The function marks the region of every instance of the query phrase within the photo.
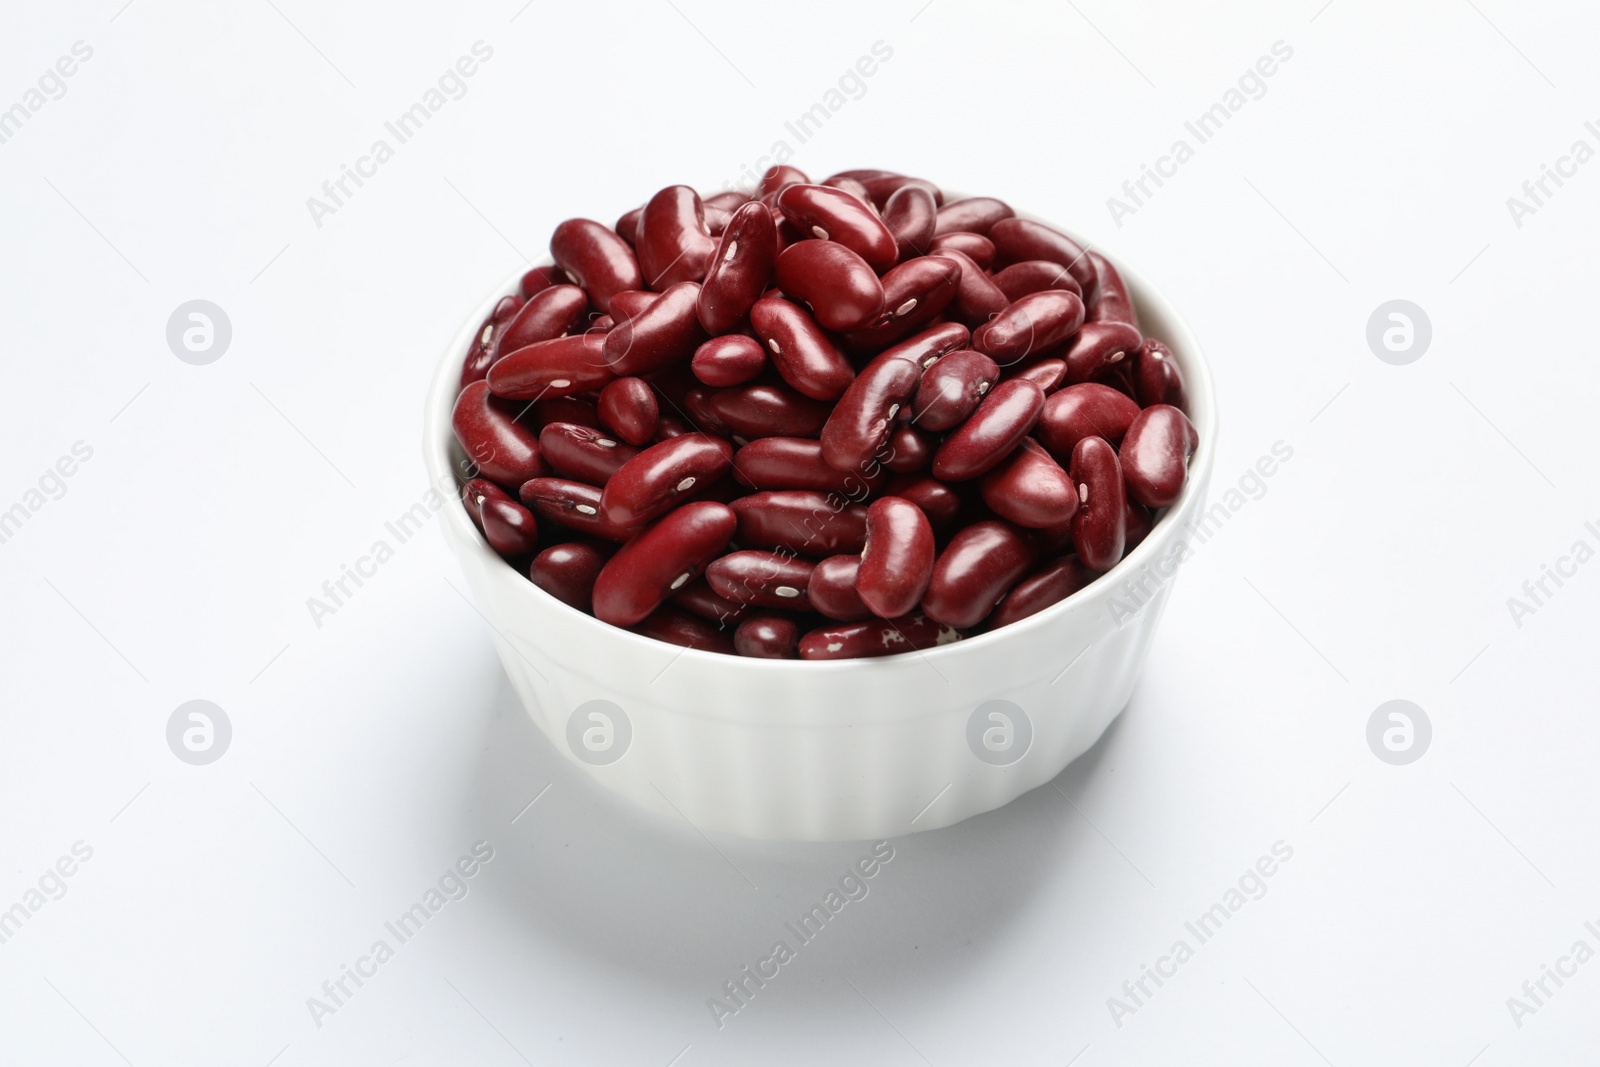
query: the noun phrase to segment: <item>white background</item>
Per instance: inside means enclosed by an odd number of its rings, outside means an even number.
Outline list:
[[[1572,1064],[1593,1062],[1600,1031],[1600,962],[1590,962],[1518,1027],[1506,1004],[1600,919],[1595,638],[1600,562],[1587,563],[1518,627],[1505,602],[1600,522],[1594,443],[1597,161],[1516,226],[1505,202],[1600,120],[1595,12],[1494,0],[1115,5],[831,4],[754,11],[737,3],[324,5],[300,1],[10,4],[0,34],[0,108],[12,105],[80,39],[94,55],[0,150],[1,511],[81,440],[94,454],[0,551],[0,908],[10,907],[78,840],[94,854],[0,951],[0,1061],[9,1064],[1032,1064]],[[1058,219],[1136,265],[1183,310],[1213,360],[1223,417],[1216,499],[1280,440],[1294,455],[1184,570],[1135,698],[1102,742],[1050,785],[958,827],[903,839],[871,888],[721,1031],[705,1005],[869,846],[756,846],[633,815],[576,774],[522,713],[436,530],[417,536],[320,629],[305,604],[421,496],[420,401],[444,345],[491,286],[529,260],[568,215],[613,219],[665,184],[734,182],[781,138],[814,177],[859,165],[900,169]],[[319,1028],[307,1000],[480,839],[496,856],[452,903]],[[494,51],[466,88],[320,228],[305,205],[479,39]],[[1106,1005],[1279,840],[1294,850],[1267,887],[1120,1027]],[[1294,56],[1146,205],[1116,226],[1105,205],[1281,39]],[[1364,337],[1372,309],[1395,297],[1417,302],[1432,320],[1432,347],[1408,367],[1381,363]],[[1420,762],[1390,767],[1366,746],[1367,717],[1395,697],[1425,708],[1435,736]],[[235,735],[220,762],[189,767],[166,746],[168,716],[196,697],[224,707]],[[180,363],[164,340],[172,309],[200,297],[226,309],[234,339],[211,366]],[[879,40],[894,54],[808,144],[785,131]]]

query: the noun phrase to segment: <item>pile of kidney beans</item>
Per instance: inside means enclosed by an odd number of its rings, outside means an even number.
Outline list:
[[[554,266],[533,268],[483,323],[464,361],[453,429],[479,474],[462,488],[466,508],[492,547],[546,592],[609,623],[679,645],[757,657],[836,659],[918,650],[1010,624],[1063,599],[1109,568],[1150,531],[1155,512],[1178,499],[1197,440],[1170,349],[1143,334],[1123,280],[1105,257],[987,197],[947,201],[931,182],[879,170],[848,170],[816,184],[790,166],[766,172],[753,198],[733,191],[703,199],[688,186],[669,186],[610,226],[582,218],[561,222],[549,241]]]

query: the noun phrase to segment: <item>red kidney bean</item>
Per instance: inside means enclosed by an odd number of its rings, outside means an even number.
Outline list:
[[[730,655],[737,654],[730,632],[707,621],[669,606],[662,606],[631,628],[632,632],[667,643],[701,651]]]
[[[740,550],[718,557],[707,566],[705,577],[712,591],[721,597],[735,602],[767,607],[810,610],[807,588],[814,564],[788,553],[759,550]]]
[[[1065,361],[1057,358],[1047,358],[1031,364],[1011,375],[1017,378],[1026,378],[1038,384],[1048,395],[1057,389],[1064,379],[1067,368]]]
[[[539,448],[537,432],[516,419],[523,405],[509,403],[492,396],[487,383],[481,381],[469,384],[457,398],[452,417],[453,431],[463,450],[483,476],[503,485],[518,486],[528,479],[546,474],[546,467]]]
[[[597,413],[603,425],[629,444],[639,446],[651,441],[656,431],[660,413],[658,400],[654,391],[642,378],[624,377],[609,383],[601,390],[597,403]]]
[[[810,180],[804,172],[793,166],[781,164],[772,167],[763,173],[756,190],[756,197],[761,198],[776,194],[786,186],[797,184],[809,184]]]
[[[911,338],[881,352],[878,358],[883,359],[894,358],[907,360],[916,364],[925,371],[945,355],[965,347],[970,338],[969,332],[961,323],[946,322],[933,326]]]
[[[1032,615],[1067,598],[1093,581],[1100,574],[1083,565],[1077,557],[1069,555],[1060,559],[1018,583],[999,603],[989,618],[989,629],[994,630]]]
[[[878,620],[826,626],[809,632],[800,639],[799,654],[800,659],[823,660],[874,657],[932,648],[959,640],[961,635],[955,628],[938,623],[923,614],[906,616],[892,620]]]
[[[591,319],[588,328],[583,332],[590,332],[602,335],[610,331],[616,323],[616,319],[610,315],[600,315]]]
[[[1079,440],[1091,436],[1099,436],[1114,444],[1119,443],[1140,410],[1139,405],[1124,394],[1104,384],[1087,382],[1068,386],[1051,395],[1046,401],[1035,432],[1036,436],[1058,460],[1069,460],[1073,449]]]
[[[797,391],[816,400],[829,401],[838,400],[855,376],[852,367],[833,343],[804,309],[780,297],[764,297],[753,306],[750,313],[751,327],[768,349],[770,359],[784,381]]]
[[[1010,302],[985,271],[969,257],[955,249],[950,249],[929,258],[946,259],[957,263],[961,269],[954,305],[960,317],[970,323],[982,323],[1005,309]]]
[[[592,592],[596,577],[614,550],[610,545],[605,547],[589,542],[569,542],[549,547],[539,553],[530,564],[529,577],[533,583],[563,602],[581,611],[588,612],[592,609]]]
[[[701,576],[691,580],[669,596],[668,602],[672,605],[715,623],[720,627],[730,626],[748,611],[749,606],[722,597],[713,592],[705,578]]]
[[[1026,295],[1011,303],[995,317],[972,333],[973,348],[990,356],[1002,366],[1008,366],[1064,342],[1080,329],[1084,321],[1084,304],[1078,296],[1068,291],[1052,289]]]
[[[995,514],[1020,526],[1031,528],[1046,528],[1069,522],[1078,509],[1077,485],[1043,447],[1029,438],[1024,438],[1018,448],[979,481],[983,500]]]
[[[1045,260],[1028,260],[1013,264],[994,274],[993,281],[1010,300],[1014,301],[1028,294],[1053,289],[1064,289],[1082,297],[1082,289],[1078,282],[1064,266]]]
[[[593,401],[577,396],[548,397],[535,401],[532,407],[533,421],[541,426],[554,422],[565,422],[596,428],[600,426],[596,405]]]
[[[932,462],[935,454],[935,447],[930,437],[917,431],[908,425],[900,423],[891,431],[885,452],[880,458],[884,469],[897,474],[917,472],[927,469]]]
[[[1140,405],[1167,404],[1181,408],[1186,406],[1182,376],[1170,348],[1161,342],[1147,337],[1142,343],[1135,358],[1135,393]]]
[[[934,321],[957,296],[961,275],[960,265],[953,260],[937,257],[919,257],[895,267],[883,276],[884,309],[877,321],[867,328],[846,334],[844,339],[847,347],[858,353],[877,352],[910,336]],[[963,327],[962,339],[964,343],[967,335]]]
[[[752,615],[740,623],[733,636],[735,650],[739,655],[756,658],[797,659],[800,634],[800,626],[793,618],[773,613],[760,613]]]
[[[1104,321],[1125,323],[1138,330],[1139,320],[1130,295],[1120,274],[1110,262],[1098,252],[1090,251],[1088,257],[1095,267],[1096,282],[1088,301],[1088,317],[1090,321]]]
[[[934,476],[945,481],[959,481],[983,475],[1007,456],[1034,426],[1044,405],[1044,393],[1036,383],[1025,379],[1016,379],[1001,383],[990,391],[972,415],[946,438],[934,455],[931,468]]]
[[[621,626],[635,625],[657,609],[670,593],[681,587],[727,546],[735,527],[735,515],[728,506],[712,502],[692,502],[677,508],[624,544],[600,571],[593,590],[594,614],[604,621]]]
[[[562,269],[553,265],[535,266],[523,274],[519,282],[519,293],[525,301],[542,290],[569,281],[568,277]]]
[[[1032,536],[1040,557],[1045,558],[1069,554],[1074,550],[1070,519],[1068,522],[1029,531]]]
[[[688,433],[695,432],[695,427],[691,426],[687,421],[672,413],[663,413],[658,421],[658,426],[654,441],[659,442]]]
[[[875,272],[885,272],[894,265],[899,254],[894,235],[868,203],[842,190],[820,185],[797,184],[785,187],[778,194],[776,202],[779,210],[806,235],[843,244],[862,257]]]
[[[1010,264],[1031,260],[1046,260],[1066,267],[1077,282],[1082,293],[1092,292],[1097,280],[1096,270],[1086,251],[1077,241],[1043,224],[1014,217],[997,223],[986,234],[995,245],[999,262]]]
[[[697,193],[688,186],[678,185],[661,189],[645,206],[638,225],[637,253],[640,269],[647,288],[662,291],[684,281],[698,281],[703,278],[716,244],[705,221],[703,205]]]
[[[825,329],[842,332],[859,329],[875,321],[884,309],[884,288],[878,277],[861,257],[843,245],[832,241],[802,241],[785,249],[776,259],[776,280],[783,293],[795,301],[809,305],[816,322]]]
[[[615,322],[625,322],[634,318],[659,299],[662,294],[647,290],[628,290],[613,295],[611,303],[611,314]]]
[[[704,208],[706,229],[709,235],[715,238],[720,238],[731,220],[732,210],[719,208],[705,203]]]
[[[1162,403],[1142,409],[1129,426],[1118,452],[1128,497],[1136,502],[1152,508],[1168,507],[1177,501],[1186,480],[1188,460],[1197,443],[1197,435],[1191,422],[1178,408]]]
[[[1069,344],[1064,357],[1067,364],[1067,381],[1075,384],[1090,380],[1138,349],[1142,339],[1137,329],[1125,323],[1108,322],[1086,322]]]
[[[986,271],[992,266],[995,256],[995,248],[992,242],[982,235],[966,231],[955,231],[939,235],[931,243],[928,254],[937,254],[947,251],[960,251]]]
[[[871,618],[873,613],[862,600],[856,586],[856,579],[861,563],[861,556],[852,554],[828,556],[815,564],[808,585],[808,595],[812,609],[831,619],[845,621],[853,621]]]
[[[528,480],[519,489],[521,502],[542,518],[577,532],[614,542],[625,541],[638,532],[638,525],[624,526],[609,522],[600,513],[602,489],[587,483],[564,478],[541,477]]]
[[[496,333],[495,354],[508,353],[531,344],[557,338],[568,332],[588,308],[589,297],[579,286],[559,284],[543,289],[527,301],[505,327]]]
[[[651,520],[679,504],[684,495],[721,477],[731,468],[732,448],[725,440],[702,433],[679,435],[646,448],[622,465],[605,485],[600,510],[605,520],[618,525],[634,525]]]
[[[751,441],[738,449],[733,458],[733,472],[740,482],[756,490],[800,489],[840,493],[855,499],[864,499],[882,480],[881,473],[858,470],[840,470],[824,461],[824,443],[812,438],[764,437]]]
[[[749,438],[769,436],[809,437],[819,434],[832,409],[825,403],[811,399],[781,386],[765,384],[753,384],[739,387],[705,391],[704,412],[733,433]],[[690,414],[700,420],[691,407]]]
[[[574,424],[550,423],[542,429],[539,436],[540,450],[546,462],[557,475],[603,487],[620,467],[639,453],[639,449],[621,443],[599,430]]]
[[[920,508],[910,501],[887,495],[873,502],[868,509],[865,545],[857,578],[857,589],[864,604],[881,618],[896,618],[911,612],[921,600],[931,578],[935,555],[934,536],[930,523]]]
[[[885,211],[887,202],[895,192],[908,186],[921,188],[932,196],[936,207],[943,202],[942,192],[936,185],[925,180],[889,171],[868,169],[840,171],[835,177],[848,177],[860,182],[874,206]]]
[[[470,516],[492,548],[503,556],[512,557],[532,552],[537,545],[537,524],[531,512],[514,500],[492,481],[478,477],[469,481],[462,487],[462,498]]]
[[[922,369],[915,362],[890,355],[881,355],[856,376],[834,407],[820,433],[821,455],[829,466],[841,471],[865,471],[892,434],[898,411],[916,392]]]
[[[584,393],[601,388],[615,376],[602,354],[604,337],[594,334],[564,336],[524,347],[504,355],[491,366],[487,379],[489,387],[496,395],[510,399],[527,400]]]
[[[750,202],[752,198],[748,195],[738,190],[729,190],[702,199],[707,209],[712,207],[732,213],[744,204]]]
[[[939,209],[935,233],[939,235],[955,232],[969,232],[985,236],[997,222],[1014,217],[1014,211],[1006,204],[998,199],[986,197],[973,197],[946,203]]]
[[[983,398],[999,379],[1000,368],[988,355],[969,349],[961,349],[942,356],[923,373],[913,404],[913,421],[918,426],[931,431],[945,431],[957,426],[971,415]]]
[[[928,617],[952,627],[965,628],[978,625],[1035,562],[1035,549],[1030,539],[1015,526],[998,520],[986,520],[966,527],[955,535],[936,560],[922,606]]]
[[[765,351],[757,339],[741,334],[728,334],[707,340],[695,352],[692,358],[692,368],[696,378],[708,385],[716,387],[726,387],[743,384],[756,379],[767,366]]]
[[[696,309],[700,288],[697,282],[684,281],[667,288],[659,297],[632,318],[620,323],[605,336],[602,354],[612,371],[619,376],[649,373],[688,358],[706,338],[698,320]]]
[[[1124,554],[1131,552],[1149,535],[1153,528],[1153,515],[1150,509],[1130,500],[1126,502],[1125,535],[1125,543]]]
[[[550,240],[550,251],[556,265],[562,269],[570,280],[586,291],[591,302],[603,312],[609,313],[611,297],[617,292],[641,289],[643,285],[639,263],[631,246],[614,232],[602,224],[586,219],[570,219],[557,226]]]
[[[1068,472],[1078,491],[1080,505],[1072,520],[1072,534],[1076,553],[1085,565],[1100,571],[1108,570],[1121,559],[1125,548],[1126,518],[1123,475],[1116,451],[1103,437],[1084,437],[1074,446]]]
[[[770,208],[758,201],[752,201],[739,207],[731,217],[711,260],[701,289],[697,310],[700,323],[708,333],[715,335],[727,333],[743,320],[763,292],[771,275],[778,251],[776,225]]]
[[[499,300],[490,315],[480,326],[463,366],[460,382],[461,389],[474,381],[482,380],[498,355],[498,338],[523,305],[523,298],[516,295],[508,295]]]
[[[908,500],[921,509],[936,532],[947,528],[955,522],[961,510],[962,502],[960,495],[948,485],[932,477],[913,472],[895,476],[885,487],[885,493]]]
[[[772,549],[782,549],[818,557],[844,552],[859,553],[865,542],[867,509],[859,504],[845,502],[835,494],[798,490],[755,492],[730,504],[738,518],[737,539],[741,546]]]
[[[938,207],[931,192],[922,186],[909,184],[896,189],[882,205],[882,219],[895,238],[900,261],[925,254],[933,240]]]
[[[643,204],[621,215],[613,228],[615,232],[631,245],[637,245],[638,237],[638,227],[643,214]]]
[[[847,192],[866,203],[870,203],[870,196],[862,183],[852,178],[837,175],[824,180],[819,184]]]

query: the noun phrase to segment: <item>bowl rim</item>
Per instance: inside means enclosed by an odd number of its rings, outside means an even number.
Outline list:
[[[835,660],[769,659],[731,655],[668,643],[604,622],[563,602],[539,587],[495,553],[459,502],[461,481],[450,451],[455,438],[451,419],[459,388],[460,371],[475,332],[501,298],[517,291],[526,267],[520,268],[480,303],[453,336],[438,365],[424,404],[424,458],[429,482],[447,497],[444,521],[453,526],[457,552],[467,545],[490,565],[487,572],[513,578],[519,596],[530,597],[537,610],[561,609],[578,625],[592,629],[595,641],[617,641],[619,649],[640,652],[674,649],[674,656],[725,670],[758,672],[772,678],[876,673],[919,662],[924,656],[951,663],[963,657],[985,655],[1007,640],[1018,641],[1050,624],[1055,617],[1097,609],[1104,611],[1125,580],[1160,558],[1202,503],[1214,464],[1218,432],[1214,380],[1200,343],[1170,300],[1140,272],[1124,265],[1118,257],[1050,221],[1020,210],[1015,215],[1051,227],[1110,260],[1122,277],[1141,316],[1152,311],[1163,320],[1169,336],[1160,338],[1172,351],[1183,373],[1188,415],[1200,438],[1190,462],[1189,475],[1178,500],[1155,522],[1146,538],[1109,570],[1065,599],[1005,627],[941,645],[882,656]],[[945,190],[948,200],[965,196]]]

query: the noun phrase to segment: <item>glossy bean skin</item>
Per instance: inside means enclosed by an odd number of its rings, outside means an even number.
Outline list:
[[[603,312],[609,313],[611,297],[618,292],[644,288],[639,263],[631,246],[614,232],[600,223],[586,219],[570,219],[558,225],[552,235],[549,248],[553,259],[571,281],[586,291],[592,304]]]
[[[962,497],[948,485],[930,476],[914,472],[896,476],[887,483],[885,490],[887,494],[900,497],[910,501],[921,509],[936,533],[950,527],[961,513]]]
[[[1124,554],[1132,552],[1149,534],[1153,528],[1153,514],[1151,510],[1130,500],[1126,502],[1125,533],[1125,543]]]
[[[1197,432],[1182,411],[1170,405],[1158,404],[1141,410],[1129,427],[1118,451],[1128,498],[1149,508],[1166,508],[1176,502],[1186,481],[1188,460],[1197,443]]]
[[[621,466],[638,454],[639,449],[620,442],[597,429],[566,423],[549,423],[539,433],[539,447],[546,463],[558,476],[603,487]]]
[[[597,413],[601,423],[629,445],[640,446],[651,441],[655,434],[660,416],[659,404],[655,392],[643,379],[636,377],[623,377],[608,383],[601,391],[597,401]]]
[[[469,515],[492,548],[502,556],[513,557],[532,552],[537,546],[538,535],[537,524],[533,514],[492,481],[478,477],[469,481],[462,487],[462,498]]]
[[[841,471],[866,472],[893,432],[899,410],[915,395],[922,372],[918,363],[890,355],[878,357],[858,374],[835,405],[820,433],[821,456],[829,466]]]
[[[622,526],[609,522],[600,514],[601,488],[577,480],[547,476],[531,479],[520,487],[519,500],[539,517],[574,531],[612,542],[624,542],[638,532],[638,526]]]
[[[1125,490],[1123,477],[1116,450],[1102,437],[1085,437],[1074,446],[1068,472],[1078,491],[1079,507],[1071,522],[1072,537],[1077,556],[1086,566],[1099,571],[1110,570],[1124,555],[1126,528]]]
[[[540,265],[532,268],[523,274],[519,282],[519,293],[523,300],[529,299],[537,293],[551,286],[568,282],[569,278],[560,267],[552,265]]]
[[[1035,433],[1039,440],[1058,460],[1069,461],[1074,447],[1081,438],[1098,435],[1114,445],[1120,442],[1140,410],[1139,405],[1120,391],[1099,383],[1086,382],[1068,386],[1049,396],[1041,413]]]
[[[1135,393],[1140,405],[1167,404],[1181,408],[1187,406],[1181,373],[1169,347],[1157,340],[1145,338],[1135,357]]]
[[[900,423],[892,430],[881,462],[885,469],[897,474],[918,472],[928,469],[935,455],[935,446],[930,436],[921,433],[909,425]]]
[[[1064,360],[1056,358],[1046,358],[1027,365],[1019,370],[1012,372],[1011,377],[1024,378],[1033,381],[1048,395],[1054,392],[1065,378],[1067,367]]]
[[[725,629],[670,606],[662,606],[631,629],[638,634],[671,644],[698,650],[730,655],[736,654],[730,633]]]
[[[821,432],[831,410],[828,405],[781,386],[759,383],[732,388],[707,390],[702,400],[704,412],[735,434],[750,438],[770,436],[811,437]],[[686,403],[690,415],[696,416],[695,408]]]
[[[697,348],[692,358],[691,365],[696,378],[708,385],[721,388],[745,384],[759,377],[768,364],[764,349],[756,339],[742,334],[729,334],[710,339]]]
[[[1045,260],[1066,267],[1078,284],[1081,293],[1091,293],[1097,282],[1097,272],[1085,249],[1075,240],[1045,225],[1029,220],[1013,218],[999,221],[986,233],[997,249],[997,262],[1011,264],[1031,260]]]
[[[998,199],[987,197],[972,197],[961,200],[947,202],[939,209],[935,231],[936,236],[954,232],[969,232],[985,236],[996,223],[1014,216],[1013,208]]]
[[[862,183],[852,178],[845,176],[836,175],[824,180],[819,184],[847,192],[859,199],[864,203],[870,203],[870,196]]]
[[[876,352],[900,342],[928,326],[951,304],[958,294],[961,277],[961,266],[952,259],[940,257],[919,257],[895,267],[883,276],[884,308],[878,319],[867,328],[847,333],[844,337],[845,346],[857,353]]]
[[[798,305],[780,297],[763,297],[751,308],[750,319],[752,329],[767,348],[770,360],[784,381],[801,394],[819,401],[833,401],[842,396],[855,374],[848,361],[807,312]]]
[[[1086,322],[1069,344],[1064,356],[1067,364],[1067,381],[1074,384],[1093,380],[1113,365],[1122,361],[1131,353],[1136,352],[1143,339],[1138,330],[1126,323],[1112,322]]]
[[[899,256],[899,249],[893,234],[873,209],[865,202],[845,191],[820,185],[796,184],[783,188],[776,197],[777,208],[806,236],[839,242],[857,253],[878,274],[893,267]]]
[[[1069,554],[1019,582],[999,603],[989,618],[989,629],[993,630],[1021,620],[1065,599],[1099,577],[1099,573],[1088,568],[1075,556]]]
[[[609,522],[621,526],[636,525],[653,519],[674,507],[687,494],[722,477],[731,468],[732,448],[725,440],[702,433],[692,433],[677,436],[644,449],[621,466],[605,485],[600,508],[601,515]]]
[[[1053,289],[1064,289],[1082,297],[1082,289],[1079,283],[1064,266],[1045,260],[1026,260],[1006,267],[993,275],[993,280],[1010,301],[1014,301],[1028,294]]]
[[[874,206],[886,211],[887,203],[898,190],[911,185],[920,188],[932,195],[936,207],[943,203],[942,191],[935,185],[928,181],[890,171],[870,169],[855,169],[840,172],[834,177],[848,177],[860,182]]]
[[[814,557],[823,557],[843,552],[860,553],[865,541],[867,509],[859,504],[844,502],[835,494],[798,490],[784,490],[750,494],[732,502],[731,506],[738,518],[737,541],[744,547],[788,550]]]
[[[1068,474],[1043,447],[1030,438],[1024,438],[1019,447],[980,480],[980,490],[983,500],[996,515],[1024,528],[1047,528],[1070,522],[1079,504],[1077,489]]]
[[[504,485],[518,486],[528,479],[541,476],[548,471],[539,448],[537,432],[516,418],[523,405],[508,402],[492,396],[486,381],[470,383],[458,396],[452,415],[452,425],[458,442],[482,476]]]
[[[487,379],[489,387],[497,396],[519,400],[532,400],[548,397],[568,396],[601,388],[616,376],[603,357],[604,337],[596,334],[565,336],[527,346],[504,355],[490,367]]]
[[[1096,275],[1096,283],[1088,301],[1088,320],[1093,321],[1104,321],[1125,323],[1139,330],[1139,320],[1128,290],[1120,274],[1109,260],[1096,251],[1088,251],[1088,257],[1094,266]]]
[[[721,627],[731,626],[748,612],[750,606],[721,597],[712,591],[703,575],[691,580],[670,595],[668,601],[671,605],[710,621]]]
[[[856,586],[856,581],[862,558],[855,554],[827,556],[814,565],[808,587],[808,594],[812,609],[829,618],[838,621],[854,621],[871,618],[873,613],[862,600]]]
[[[708,209],[713,207],[732,213],[744,204],[750,202],[752,198],[746,193],[736,190],[730,190],[707,197],[702,200]]]
[[[712,502],[692,502],[677,508],[624,544],[602,569],[594,586],[593,600],[595,616],[614,625],[630,626],[640,622],[659,607],[671,592],[681,587],[726,547],[735,529],[735,515],[726,505]]]
[[[787,553],[753,549],[732,552],[715,559],[707,566],[705,577],[712,591],[720,597],[736,602],[761,607],[810,610],[807,590],[814,564]]]
[[[798,184],[810,184],[810,178],[798,168],[778,163],[764,172],[758,183],[756,194],[757,199],[774,195],[787,186]]]
[[[508,295],[499,300],[490,315],[480,326],[464,363],[459,383],[461,388],[485,378],[489,367],[498,357],[497,339],[511,320],[520,310],[523,305],[523,298],[516,295]]]
[[[574,541],[551,546],[537,554],[529,567],[529,578],[534,584],[564,603],[581,611],[588,612],[592,609],[592,595],[595,579],[613,551],[590,542]]]
[[[778,286],[789,299],[809,306],[814,320],[824,329],[840,332],[860,329],[875,321],[884,309],[884,288],[877,275],[860,256],[842,244],[832,241],[802,241],[787,248],[777,257],[775,271]]]
[[[757,613],[750,616],[739,624],[733,635],[734,647],[739,655],[757,658],[791,659],[798,658],[798,646],[801,633],[799,624],[792,618],[774,613]]]
[[[960,251],[986,271],[992,266],[996,254],[994,244],[981,234],[964,231],[954,231],[939,235],[930,243],[929,254],[937,254],[947,251]]]
[[[709,335],[726,334],[741,322],[762,294],[772,273],[778,252],[776,225],[771,210],[759,201],[750,201],[736,209],[722,235],[708,267],[697,306],[699,321]]]
[[[703,204],[696,192],[688,186],[678,185],[662,189],[645,205],[638,226],[637,250],[639,267],[647,288],[663,291],[681,282],[703,280],[716,246],[706,223]]]
[[[922,609],[929,618],[955,628],[969,628],[980,623],[1035,562],[1036,551],[1031,540],[1017,527],[999,520],[985,520],[966,527],[954,536],[934,564],[932,576],[922,602]]]
[[[659,299],[662,294],[647,290],[627,290],[613,295],[610,312],[615,323],[625,322],[634,318]]]
[[[622,322],[605,335],[602,354],[613,373],[619,376],[634,376],[652,372],[688,358],[706,338],[695,311],[701,286],[695,281],[684,281],[667,288],[660,296],[632,318]]]
[[[812,630],[801,638],[798,657],[809,660],[827,660],[883,656],[916,650],[924,650],[959,640],[961,635],[955,628],[936,622],[923,613],[890,620],[878,620],[839,624]]]
[[[554,422],[567,422],[596,428],[600,427],[596,405],[593,401],[577,396],[548,397],[535,401],[531,409],[534,422],[541,426]]]
[[[864,498],[883,481],[881,471],[842,470],[829,465],[824,458],[822,442],[813,438],[762,437],[740,447],[734,454],[733,473],[741,483],[757,491],[797,489],[841,494],[856,499]]]
[[[1085,312],[1083,302],[1077,295],[1065,290],[1052,289],[1026,295],[1011,303],[995,317],[972,333],[973,348],[988,355],[1002,366],[1009,366],[1030,356],[1052,348],[1070,338],[1083,325]]]
[[[895,239],[900,261],[904,261],[911,257],[924,255],[933,241],[938,207],[931,192],[919,185],[906,184],[895,190],[882,204],[881,217]]]
[[[959,481],[980,476],[1002,461],[1032,429],[1044,405],[1044,394],[1037,384],[1024,378],[1002,382],[991,390],[971,416],[945,439],[936,452],[932,462],[933,476],[945,481]]]
[[[613,227],[616,233],[631,245],[637,246],[639,224],[643,214],[644,207],[641,205],[621,215]]]
[[[986,272],[969,257],[956,249],[950,249],[928,258],[946,259],[957,263],[961,271],[953,304],[960,317],[968,323],[982,323],[1002,311],[1011,303]]]
[[[924,372],[913,403],[913,422],[926,430],[940,432],[954,428],[969,417],[1000,377],[1000,367],[991,357],[971,349],[961,349],[942,356]]]
[[[961,323],[945,322],[931,327],[902,342],[882,351],[878,358],[883,359],[894,358],[907,360],[915,363],[925,371],[945,355],[965,347],[970,339],[970,332]]]
[[[893,496],[884,496],[868,507],[866,540],[857,577],[857,590],[864,604],[880,618],[896,618],[911,612],[920,602],[932,576],[935,553],[934,535],[931,525],[921,509],[909,500]]]
[[[558,284],[543,289],[528,300],[502,330],[497,331],[495,350],[497,354],[507,353],[531,344],[560,337],[574,327],[588,307],[589,301],[588,295],[576,285]]]

